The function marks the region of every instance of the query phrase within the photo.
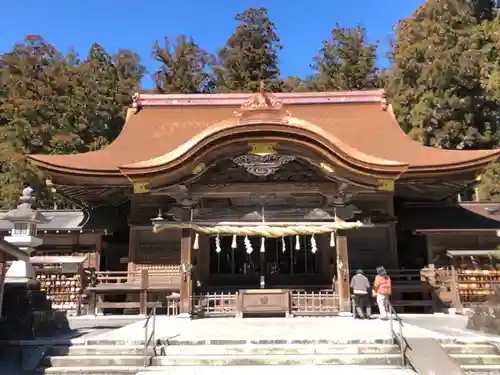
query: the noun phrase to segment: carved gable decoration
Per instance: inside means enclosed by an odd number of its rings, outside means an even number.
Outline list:
[[[243,182],[303,182],[326,181],[321,172],[308,165],[301,163],[294,158],[281,160],[281,165],[277,170],[272,173],[267,173],[269,172],[266,168],[275,168],[268,164],[265,168],[257,165],[245,165],[244,161],[249,161],[245,158],[239,159],[241,166],[230,159],[221,161],[201,175],[197,183],[210,185],[215,184]],[[256,156],[254,155],[244,155],[247,156]]]
[[[234,112],[234,116],[239,116],[243,118],[250,115],[261,114],[285,116],[289,115],[288,111],[284,110],[282,102],[273,95],[265,92],[265,86],[264,81],[260,81],[260,88],[259,92],[253,95],[246,101],[242,104],[240,109]]]
[[[247,172],[256,176],[268,176],[277,172],[279,168],[295,159],[294,156],[271,154],[269,155],[243,155],[233,158],[233,162],[237,165],[246,169]]]

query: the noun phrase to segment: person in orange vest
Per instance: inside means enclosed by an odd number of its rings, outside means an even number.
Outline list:
[[[377,275],[375,278],[373,286],[373,294],[375,295],[377,304],[379,308],[380,314],[382,320],[387,320],[389,312],[389,298],[392,292],[392,284],[391,279],[388,275],[384,267],[379,267],[375,270],[377,271]]]

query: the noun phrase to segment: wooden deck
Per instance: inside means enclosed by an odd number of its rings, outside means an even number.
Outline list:
[[[158,271],[152,271],[145,269],[138,271],[127,271],[123,272],[113,271],[96,272],[93,276],[93,284],[86,288],[86,292],[92,296],[93,306],[90,307],[96,314],[106,308],[131,309],[139,309],[139,313],[146,314],[148,309],[152,307],[151,303],[157,305],[159,301],[150,301],[150,296],[154,294],[165,293],[164,301],[160,301],[163,306],[169,309],[169,304],[168,297],[179,293],[181,277],[177,266],[175,268]],[[118,302],[114,301],[104,301],[106,295],[119,295],[122,294],[131,295],[135,301]]]

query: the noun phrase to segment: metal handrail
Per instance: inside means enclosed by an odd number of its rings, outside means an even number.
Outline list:
[[[389,314],[390,332],[393,342],[393,344],[397,344],[400,348],[401,362],[403,366],[406,366],[406,353],[407,349],[411,349],[410,345],[406,339],[403,334],[403,328],[404,326],[402,318],[400,317],[388,299],[386,300],[389,310]],[[394,326],[394,320],[396,320],[399,324],[398,332],[395,331]]]
[[[143,353],[144,359],[144,367],[148,367],[150,364],[148,353],[148,349],[151,342],[153,342],[153,348],[154,354],[156,357],[155,340],[156,318],[156,311],[157,307],[161,307],[161,303],[159,301],[157,304],[153,305],[151,309],[147,315],[143,328],[144,328],[144,349]],[[152,329],[149,335],[149,322],[152,317]]]

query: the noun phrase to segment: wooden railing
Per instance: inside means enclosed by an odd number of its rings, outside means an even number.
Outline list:
[[[175,291],[180,286],[181,278],[179,267],[171,268],[172,269],[154,270],[143,269],[138,271],[107,271],[97,272],[91,275],[91,281],[88,290],[91,295],[93,303],[92,308],[96,314],[107,308],[132,309],[139,309],[140,314],[146,314],[151,305],[161,303],[161,305],[167,308],[167,314],[176,315],[179,310],[179,298],[170,296],[161,300],[154,296],[155,293],[161,292],[165,293]],[[109,293],[130,295],[135,300],[124,302],[113,302],[105,301],[104,296]]]
[[[393,285],[395,283],[416,282],[421,281],[421,269],[386,269],[388,276],[390,276],[393,281]],[[377,275],[376,271],[365,271],[365,276],[373,279]],[[350,270],[351,278],[356,272],[356,270]]]
[[[291,294],[292,314],[295,315],[336,315],[339,311],[339,297],[337,293],[333,291],[327,290],[326,291],[312,292],[293,291]]]
[[[192,298],[193,306],[193,314],[200,316],[234,316],[237,314],[238,302],[238,293],[208,293],[204,294],[194,294]]]
[[[124,283],[135,283],[140,284],[145,274],[147,274],[148,284],[179,284],[181,275],[180,271],[178,266],[171,266],[173,267],[162,270],[153,270],[143,269],[136,271],[104,271],[96,272],[95,276],[97,284]]]

